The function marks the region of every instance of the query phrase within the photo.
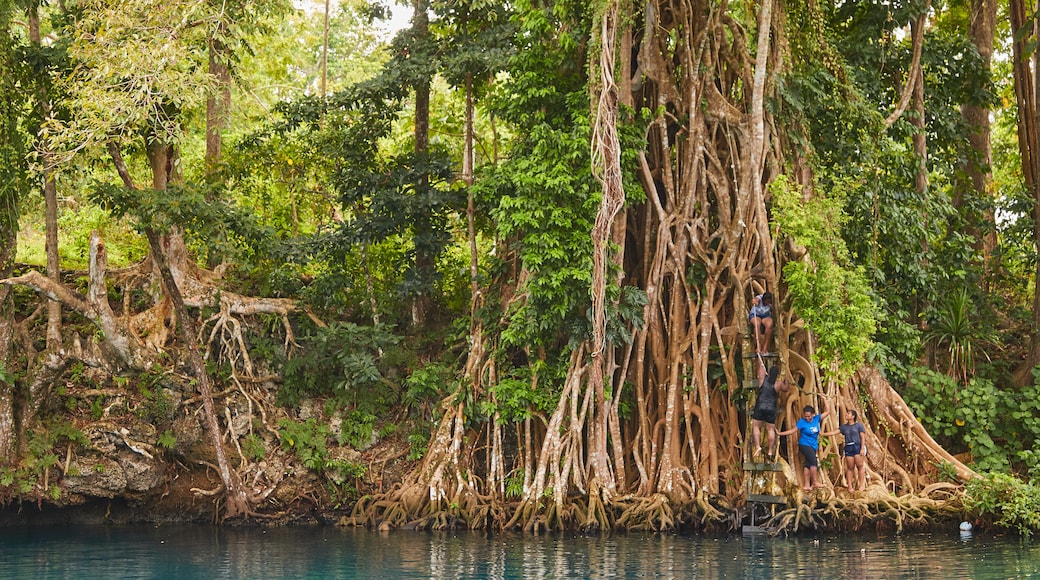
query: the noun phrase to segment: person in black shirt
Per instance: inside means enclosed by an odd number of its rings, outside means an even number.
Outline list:
[[[866,448],[862,436],[866,431],[864,425],[858,421],[858,415],[855,410],[849,409],[844,414],[845,423],[839,426],[838,430],[823,434],[829,436],[841,433],[844,438],[843,454],[845,458],[847,486],[850,491],[865,490],[866,484],[865,464]]]
[[[767,373],[764,363],[760,362],[758,376],[760,384],[756,401],[752,414],[752,437],[754,448],[753,457],[761,455],[761,430],[764,425],[768,430],[768,456],[772,457],[775,452],[776,429],[775,425],[778,403],[779,393],[789,391],[789,382],[784,379],[778,379],[780,369],[778,365],[774,365]]]

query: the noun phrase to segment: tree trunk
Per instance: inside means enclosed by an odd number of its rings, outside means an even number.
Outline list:
[[[429,149],[430,95],[431,88],[429,75],[423,75],[416,82],[415,87],[414,146],[417,160],[424,163]],[[413,300],[412,315],[413,327],[422,324],[428,314],[429,306],[429,294],[425,284],[434,269],[434,257],[427,251],[417,246],[415,261],[415,274],[420,277],[420,289]],[[416,39],[421,43],[429,38],[428,0],[413,0],[413,17],[412,26]],[[424,235],[428,233],[422,230],[431,228],[426,220],[416,220],[416,235]],[[428,176],[421,175],[417,184],[417,192],[424,192],[429,182]]]
[[[166,296],[172,303],[181,340],[184,346],[188,366],[194,376],[202,400],[207,431],[213,446],[221,479],[225,489],[226,501],[224,517],[231,518],[242,515],[250,516],[249,499],[237,472],[231,468],[222,443],[223,436],[216,414],[211,383],[200,350],[196,325],[188,310],[168,257],[172,246],[177,256],[183,247],[183,241],[176,233],[163,238],[151,227],[146,227],[145,232],[149,242],[151,257],[158,270]],[[149,159],[153,170],[152,181],[156,190],[164,190],[171,179],[175,177],[171,170],[176,152],[173,147],[162,143],[154,142],[148,145]],[[110,144],[113,159],[126,187],[135,187],[116,147]]]
[[[231,100],[231,79],[229,63],[229,50],[222,40],[210,35],[208,51],[209,75],[214,79],[215,91],[207,99],[205,168],[207,177],[212,178],[217,171],[222,159],[222,134],[229,127]],[[222,18],[217,28],[217,35],[227,34],[227,24]]]
[[[220,476],[225,488],[226,500],[224,519],[250,514],[249,499],[237,472],[231,468],[222,443],[222,433],[216,414],[211,383],[199,348],[195,323],[188,311],[177,284],[170,269],[160,237],[154,229],[148,228],[146,233],[154,259],[160,271],[166,296],[172,301],[177,320],[181,340],[185,348],[188,365],[197,382],[197,387],[203,403],[205,421],[215,453]]]
[[[58,241],[58,206],[53,157],[50,153],[49,141],[45,136],[39,146],[43,150],[42,161],[42,186],[45,202],[45,249],[47,264],[47,276],[57,283],[61,283],[61,278]],[[56,351],[62,347],[62,317],[61,304],[54,300],[49,300],[47,306],[48,320],[46,336],[46,348],[50,351]],[[30,43],[38,50],[41,45],[39,10],[39,4],[33,1],[28,8],[29,32]],[[39,78],[37,85],[37,93],[42,113],[46,117],[51,111],[47,78]]]
[[[928,216],[924,212],[929,205],[923,200],[927,199],[929,185],[928,174],[928,155],[924,95],[924,80],[923,69],[920,65],[910,72],[915,76],[913,91],[913,116],[909,119],[910,123],[915,129],[912,138],[915,159],[917,164],[914,178],[915,190],[921,203],[922,213],[919,217],[922,223],[927,223]],[[919,315],[928,309],[929,305],[927,301],[918,302],[915,298],[919,324],[919,328],[924,331],[926,323],[926,318]],[[928,236],[921,236],[921,259],[928,255]],[[920,19],[912,23],[913,28],[924,25]],[[929,350],[934,347],[929,344],[925,348]],[[926,264],[920,265],[926,269]]]
[[[605,392],[605,382],[612,379],[608,363],[614,359],[611,353],[613,347],[606,342],[607,312],[606,290],[609,283],[608,264],[617,263],[610,257],[610,246],[615,230],[615,221],[624,207],[625,197],[622,180],[621,149],[617,130],[619,118],[619,90],[614,78],[620,13],[619,3],[615,0],[609,3],[597,26],[601,48],[598,63],[599,85],[591,96],[598,101],[593,104],[593,169],[602,187],[602,198],[592,232],[593,266],[591,289],[592,297],[592,332],[591,357],[588,372],[588,384],[594,395],[594,410],[590,436],[592,441],[589,458],[595,489],[601,493],[604,500],[609,500],[616,492],[617,483],[610,468],[607,445],[610,410]]]
[[[990,111],[988,106],[968,103],[960,109],[969,129],[968,140],[975,157],[967,161],[964,168],[976,193],[980,198],[989,199],[993,197]],[[973,0],[970,15],[970,34],[972,41],[979,53],[987,73],[991,70],[997,8],[997,0]],[[983,231],[975,233],[978,239],[977,246],[987,264],[997,245],[995,217],[992,209],[987,209],[982,217]]]
[[[1037,178],[1040,173],[1040,142],[1037,135],[1038,111],[1036,99],[1036,81],[1034,77],[1037,54],[1027,46],[1035,39],[1035,29],[1032,35],[1024,35],[1013,42],[1013,79],[1018,108],[1018,142],[1025,184],[1033,199],[1034,245],[1040,251],[1040,183]],[[1031,336],[1028,355],[1014,375],[1017,384],[1026,384],[1032,380],[1031,371],[1040,361],[1040,262],[1038,260],[1035,273]],[[1012,30],[1017,32],[1027,25],[1024,0],[1010,0],[1009,7]],[[1033,54],[1034,62],[1030,62],[1029,53]]]
[[[18,218],[18,203],[14,188],[0,186],[0,279],[6,279],[12,275],[17,246]],[[6,374],[0,376],[0,465],[4,465],[13,459],[12,452],[14,448],[14,384],[8,382]],[[0,285],[0,371],[6,373],[10,371],[11,347],[14,337],[14,304],[10,297],[10,285]]]
[[[15,97],[19,90],[13,75],[8,74],[13,68],[14,63],[13,42],[7,22],[0,14],[0,72],[0,130],[0,175],[5,176],[0,182],[0,279],[7,279],[13,272],[17,249],[18,233],[20,180],[15,178],[20,172],[22,152],[17,143],[19,113],[16,112],[20,105]],[[9,286],[0,284],[0,465],[5,465],[14,459],[13,455],[15,434],[14,407],[14,385],[8,379],[12,355],[11,348],[14,337],[14,306]]]

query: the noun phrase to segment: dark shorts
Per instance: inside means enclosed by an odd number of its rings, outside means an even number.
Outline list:
[[[752,414],[752,419],[772,424],[775,424],[776,417],[777,413],[776,409],[763,409],[755,408]]]
[[[799,449],[805,461],[804,467],[809,468],[814,467],[818,467],[817,450],[805,445],[799,445]]]
[[[860,443],[856,443],[852,444],[846,444],[844,447],[844,455],[847,457],[855,456],[860,454],[862,450],[862,447]]]

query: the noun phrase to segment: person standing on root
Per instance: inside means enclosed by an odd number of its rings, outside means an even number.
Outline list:
[[[760,295],[755,296],[752,300],[752,305],[749,315],[749,322],[754,329],[756,342],[756,354],[764,354],[768,353],[773,327],[773,317],[771,309],[773,302],[773,295],[768,291]]]
[[[760,360],[758,374],[759,386],[755,405],[752,414],[752,437],[754,448],[752,458],[761,455],[761,429],[765,426],[768,431],[768,451],[767,456],[772,457],[775,452],[776,429],[775,423],[779,393],[789,391],[789,382],[784,379],[777,380],[780,370],[779,365],[775,365],[769,369],[767,374],[765,365]]]
[[[849,409],[844,414],[845,423],[839,426],[838,430],[823,434],[829,436],[841,433],[844,438],[843,454],[845,459],[847,485],[850,491],[864,491],[866,486],[865,467],[866,448],[861,435],[866,432],[865,426],[858,421],[858,415],[855,410]]]
[[[799,432],[799,450],[804,457],[803,478],[803,491],[809,492],[813,489],[825,486],[818,481],[818,464],[817,453],[819,445],[820,428],[823,419],[829,415],[829,410],[823,410],[820,414],[816,414],[814,407],[806,405],[803,410],[803,415],[792,429],[778,433],[783,436]],[[825,403],[822,397],[820,402]]]

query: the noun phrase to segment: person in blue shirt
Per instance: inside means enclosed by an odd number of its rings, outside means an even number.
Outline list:
[[[818,461],[817,454],[822,420],[829,415],[829,410],[824,410],[818,415],[812,406],[806,405],[803,410],[803,417],[799,419],[795,426],[788,430],[777,433],[782,436],[799,432],[799,450],[804,457],[803,476],[803,491],[808,492],[815,488],[825,487],[818,479]]]

